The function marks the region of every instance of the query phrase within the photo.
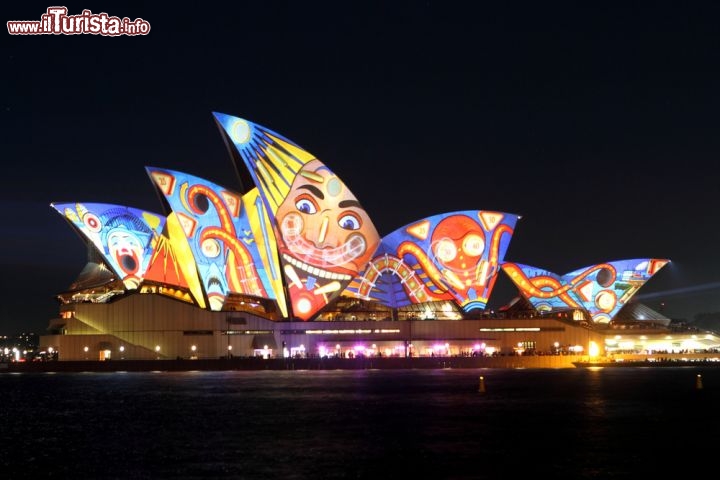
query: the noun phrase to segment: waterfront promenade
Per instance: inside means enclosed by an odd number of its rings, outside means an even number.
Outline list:
[[[483,357],[373,357],[339,358],[334,357],[318,358],[284,358],[240,357],[216,359],[130,360],[20,362],[0,364],[0,372],[85,372],[136,371],[213,371],[236,370],[335,370],[380,369],[431,369],[454,368],[575,368],[572,362],[581,360],[588,357],[573,355],[549,355],[547,356],[505,356]]]
[[[371,357],[341,358],[336,357],[288,358],[239,357],[210,359],[181,359],[84,361],[57,361],[0,363],[0,373],[45,372],[181,371],[279,370],[347,370],[370,369],[407,369],[528,368],[577,368],[577,363],[598,362],[602,365],[620,364],[625,361],[629,365],[647,366],[674,365],[711,363],[720,366],[720,353],[668,354],[648,355],[631,354],[589,359],[587,355],[555,355],[463,357]]]

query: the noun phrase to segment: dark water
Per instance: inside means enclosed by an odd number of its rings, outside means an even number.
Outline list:
[[[155,479],[230,478],[335,479],[439,478],[444,479],[544,478],[583,479],[668,477],[669,472],[683,472],[678,478],[704,473],[720,452],[717,439],[720,405],[720,370],[685,367],[648,369],[466,370],[243,371],[237,372],[17,374],[0,374],[2,399],[0,433],[0,478]],[[479,392],[480,376],[484,377],[485,393]]]

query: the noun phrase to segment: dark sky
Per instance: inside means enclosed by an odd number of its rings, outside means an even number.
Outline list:
[[[2,33],[0,155],[5,176],[0,196],[5,213],[1,227],[0,335],[32,330],[41,334],[58,311],[54,295],[68,287],[86,263],[85,245],[49,203],[69,201],[117,203],[162,213],[162,206],[143,167],[172,167],[239,190],[235,172],[212,116],[213,110],[242,117],[281,133],[317,156],[345,180],[384,235],[419,218],[453,210],[480,209],[522,214],[504,260],[539,266],[560,274],[596,263],[633,258],[669,258],[673,262],[650,280],[636,298],[671,317],[691,320],[698,313],[720,311],[720,229],[718,225],[720,133],[720,5],[715,2],[619,2],[613,7],[600,2],[316,2],[185,2],[172,6],[162,2],[91,2],[66,5],[71,15],[83,10],[148,21],[152,28],[148,36],[47,35],[19,36]],[[38,20],[52,3],[20,2],[2,7],[4,20]],[[502,273],[489,305],[502,306],[516,293]]]

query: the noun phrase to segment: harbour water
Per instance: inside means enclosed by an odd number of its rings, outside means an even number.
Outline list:
[[[682,476],[704,475],[713,468],[720,403],[720,369],[694,367],[661,368],[549,369],[297,370],[65,373],[1,373],[0,380],[2,399],[0,433],[0,475],[5,478],[144,479],[336,479],[436,478],[441,479],[551,478],[584,479],[667,477],[668,472],[682,472]]]

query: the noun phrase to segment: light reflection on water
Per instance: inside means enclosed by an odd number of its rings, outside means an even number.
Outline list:
[[[670,460],[701,471],[697,459],[715,448],[701,440],[703,429],[713,425],[720,398],[720,369],[683,368],[661,368],[484,370],[388,370],[175,372],[0,375],[0,389],[3,393],[0,464],[4,478],[296,478],[523,478],[552,475],[556,478],[629,478],[663,472]],[[704,389],[697,389],[696,374],[702,373]],[[481,374],[486,388],[483,394],[478,389]]]

